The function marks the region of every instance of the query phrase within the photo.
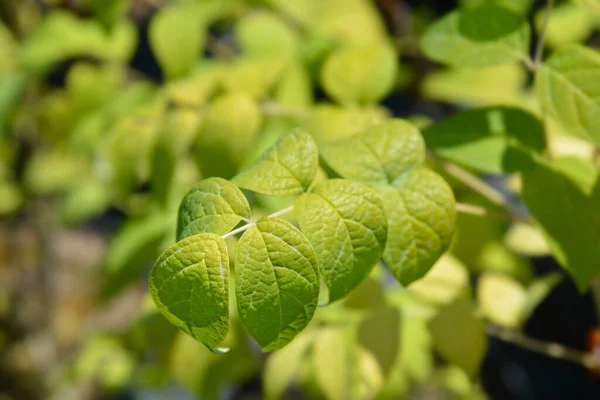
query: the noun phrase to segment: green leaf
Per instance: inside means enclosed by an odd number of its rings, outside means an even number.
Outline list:
[[[600,235],[600,180],[597,180],[593,191],[586,193],[571,179],[555,169],[540,163],[535,170],[523,172],[523,184],[522,195],[533,217],[543,233],[546,240],[558,262],[567,270],[574,279],[578,287],[582,292],[586,289],[591,279],[599,273],[598,266],[600,262],[600,247],[597,242]]]
[[[436,305],[445,305],[454,301],[466,292],[469,286],[469,274],[466,266],[457,258],[450,254],[446,254],[440,258],[426,275],[421,279],[411,284],[409,290],[421,299]]]
[[[393,87],[398,69],[398,58],[393,48],[386,44],[369,44],[371,45],[354,46],[342,48],[331,53],[325,62],[322,70],[321,79],[322,84],[327,93],[339,103],[346,105],[359,104],[375,104],[387,95]]]
[[[373,127],[356,135],[323,146],[321,150],[323,158],[338,174],[345,178],[362,182],[382,184],[391,183],[403,174],[421,165],[425,158],[425,144],[417,128],[407,121],[396,119]]]
[[[251,57],[294,56],[299,42],[298,34],[279,17],[275,14],[263,11],[248,14],[237,23],[235,29],[235,36],[243,52]]]
[[[250,150],[262,123],[262,116],[260,108],[256,102],[246,94],[232,93],[217,97],[211,104],[206,114],[204,124],[197,143],[197,149],[198,161],[204,176],[220,176],[228,179],[236,173],[245,156]]]
[[[550,11],[549,18],[546,28],[545,43],[549,46],[557,49],[572,43],[582,42],[590,36],[596,28],[598,20],[596,16],[587,9],[571,3],[564,3],[556,6]],[[537,31],[541,31],[547,11],[542,8],[536,13],[534,21]]]
[[[454,230],[456,214],[454,209],[455,203],[452,191],[446,182],[436,174],[421,166],[425,158],[425,144],[417,128],[407,121],[401,120],[392,120],[350,137],[322,147],[322,155],[326,162],[339,174],[345,178],[368,183],[375,186],[381,192],[388,221],[388,234],[384,258],[390,267],[395,277],[403,284],[407,284],[423,276],[449,246]]]
[[[463,67],[481,67],[505,63],[514,60],[524,60],[528,58],[530,34],[530,28],[523,17],[501,6],[493,4],[486,4],[479,7],[449,13],[430,26],[421,39],[421,46],[425,54],[432,59],[446,64]]]
[[[578,4],[586,7],[593,12],[597,14],[600,14],[600,0],[573,0],[574,2]]]
[[[329,303],[338,300],[346,296],[364,280],[381,258],[386,241],[387,222],[382,202],[376,191],[360,183],[339,179],[331,179],[316,185],[312,191],[298,198],[294,208],[301,228],[308,238],[315,250],[320,272],[329,290]]]
[[[290,61],[288,57],[250,58],[239,58],[233,63],[227,67],[222,75],[222,85],[226,92],[243,93],[255,99],[262,99],[266,97],[285,70]]]
[[[544,109],[564,126],[567,132],[583,137],[600,146],[600,86],[593,83],[600,81],[600,55],[597,51],[577,45],[571,45],[556,52],[542,65],[536,75],[536,89]]]
[[[500,106],[467,110],[458,113],[425,129],[423,135],[427,146],[443,157],[466,166],[485,172],[500,174],[525,169],[532,166],[527,157],[523,157],[521,153],[534,152],[542,152],[545,148],[545,136],[543,126],[537,118],[527,112],[517,108]]]
[[[402,284],[406,285],[424,276],[444,252],[449,248],[455,228],[456,220],[455,202],[452,190],[448,184],[437,174],[425,168],[418,168],[396,181],[390,186],[381,188],[384,205],[388,218],[388,238],[384,254],[384,259],[390,268],[393,274]]]
[[[263,218],[244,233],[237,245],[235,268],[236,294],[239,314],[242,322],[252,337],[260,344],[264,351],[272,351],[283,347],[293,339],[311,320],[317,305],[319,290],[319,280],[316,257],[312,247],[304,235],[290,223],[278,218]]]
[[[153,261],[161,250],[159,246],[173,222],[163,214],[157,211],[143,217],[127,220],[112,239],[108,247],[104,268],[105,281],[102,290],[102,297],[108,298],[116,294],[133,281],[141,278],[145,267]]]
[[[67,224],[76,224],[98,215],[105,211],[110,206],[111,192],[107,184],[97,178],[93,177],[78,184],[69,189],[61,201],[60,208],[62,219]]]
[[[131,21],[123,20],[109,30],[105,30],[98,22],[91,19],[81,19],[73,13],[61,10],[49,12],[26,40],[21,49],[21,61],[24,68],[35,73],[43,72],[56,63],[71,58],[90,56],[109,61],[127,61],[133,54],[137,38],[137,32],[135,26]]]
[[[203,233],[179,241],[163,253],[156,262],[149,279],[150,292],[160,312],[172,323],[213,351],[218,351],[217,347],[227,336],[229,325],[229,263],[226,243],[220,236],[210,233]]]
[[[352,371],[351,337],[344,328],[336,327],[328,327],[321,330],[315,339],[312,357],[312,367],[318,384],[328,399],[335,400],[342,400],[351,399]]]
[[[591,193],[598,177],[599,173],[593,161],[574,156],[564,156],[553,159],[551,163],[553,167],[567,176],[587,194]]]
[[[181,5],[162,8],[151,20],[149,31],[149,39],[151,48],[157,59],[166,78],[170,80],[180,78],[190,74],[200,57],[205,39],[205,33],[201,18],[198,12],[199,8],[189,5]]]
[[[255,192],[269,195],[282,196],[296,195],[306,191],[312,182],[318,166],[318,151],[315,143],[309,134],[301,130],[294,130],[293,132],[282,137],[256,161],[247,167],[231,180],[232,182],[241,187]]]
[[[251,213],[249,204],[243,193],[233,184],[221,178],[208,178],[193,186],[183,199],[179,209],[177,233],[177,239],[181,240],[189,236],[201,233],[214,233],[220,235],[226,234],[242,220],[251,218]]]
[[[266,359],[263,377],[263,384],[266,400],[276,400],[281,398],[285,390],[299,375],[301,364],[307,354],[309,347],[312,343],[313,336],[309,334],[304,334],[299,336],[286,347],[274,353]]]
[[[485,322],[475,316],[475,306],[467,302],[460,302],[451,305],[441,310],[439,314],[430,322],[430,330],[432,334],[434,348],[447,361],[460,367],[472,378],[476,375],[487,350],[487,338]]]
[[[384,306],[372,310],[360,323],[358,327],[358,341],[360,345],[374,356],[384,376],[388,376],[394,365],[399,354],[400,340],[401,315],[395,307],[389,306]]]

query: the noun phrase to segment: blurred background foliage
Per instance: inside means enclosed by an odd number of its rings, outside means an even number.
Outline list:
[[[495,105],[516,106],[540,116],[539,104],[532,94],[531,74],[517,61],[478,69],[439,66],[422,55],[417,40],[429,24],[454,7],[471,8],[493,0],[432,1],[347,0],[1,0],[0,9],[0,399],[216,399],[287,398],[369,399],[600,398],[599,380],[580,366],[523,350],[488,333],[490,323],[585,351],[585,336],[599,323],[592,293],[579,294],[570,278],[558,267],[539,231],[530,225],[460,214],[455,243],[426,277],[407,288],[398,287],[380,268],[346,300],[318,310],[311,325],[286,348],[271,355],[262,354],[233,315],[233,327],[224,346],[233,348],[227,355],[215,355],[172,326],[157,312],[147,293],[147,275],[156,257],[175,240],[177,205],[192,184],[207,176],[231,177],[294,126],[305,127],[319,144],[348,136],[392,116],[408,118],[423,128],[464,108]],[[550,50],[577,41],[600,47],[600,16],[589,11],[584,1],[559,1],[550,14],[546,43]],[[584,188],[592,185],[598,174],[598,150],[548,119],[546,152]],[[477,151],[445,152],[441,143],[439,154],[479,174],[508,198],[513,215],[522,216],[527,212],[518,198],[522,182]],[[458,200],[502,213],[500,208],[432,164],[452,185]],[[543,2],[528,0],[496,0],[503,6],[527,18],[537,28],[542,22]],[[252,195],[252,207],[265,215],[291,204],[290,199]]]

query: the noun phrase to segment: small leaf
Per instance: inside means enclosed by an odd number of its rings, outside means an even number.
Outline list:
[[[339,174],[345,178],[362,182],[381,184],[387,184],[392,182],[404,173],[422,164],[425,158],[425,145],[422,137],[416,127],[407,121],[399,119],[380,124],[348,138],[323,146],[322,155],[326,162]]]
[[[466,291],[469,285],[469,274],[466,266],[458,259],[450,254],[446,254],[440,258],[426,275],[422,279],[418,280],[410,285],[409,290],[414,293],[420,298],[437,305],[443,305],[448,304],[454,301]]]
[[[487,350],[487,338],[485,322],[474,315],[475,308],[472,304],[465,302],[455,303],[441,310],[439,314],[430,322],[430,330],[432,334],[434,347],[441,356],[449,362],[460,367],[471,377],[476,375]]]
[[[300,197],[295,204],[296,214],[302,231],[306,234],[316,253],[320,272],[329,290],[329,303],[346,296],[362,282],[380,260],[386,241],[387,222],[381,199],[375,190],[356,182],[338,179],[332,179],[316,185],[312,191]]]
[[[449,248],[455,228],[456,220],[455,202],[452,190],[448,184],[437,174],[425,168],[417,168],[389,186],[381,188],[384,205],[388,218],[388,238],[384,254],[384,259],[389,266],[393,274],[402,284],[406,285],[424,276],[444,252]]]
[[[249,96],[254,99],[262,99],[266,97],[290,62],[289,58],[285,57],[271,57],[267,58],[240,58],[226,68],[222,76],[222,85],[227,92],[242,93]]]
[[[262,114],[259,106],[252,98],[245,94],[237,93],[231,93],[218,97],[212,101],[206,115],[202,130],[198,138],[197,147],[198,161],[204,176],[220,176],[224,178],[229,178],[235,174],[252,145],[262,124]]]
[[[337,327],[327,327],[320,331],[316,337],[313,349],[312,361],[313,361],[312,367],[318,384],[325,394],[327,399],[338,400],[342,400],[351,399],[352,371],[352,340],[347,330]]]
[[[266,400],[276,400],[281,398],[286,388],[296,379],[300,372],[301,364],[304,359],[313,340],[313,336],[309,334],[300,335],[286,347],[274,353],[266,359],[263,377],[263,384]]]
[[[172,323],[213,351],[217,350],[217,346],[226,338],[229,326],[229,263],[226,243],[220,236],[210,233],[203,233],[181,240],[167,250],[158,258],[150,275],[149,285],[152,296],[160,312]]]
[[[249,14],[243,18],[236,24],[235,33],[236,39],[244,53],[253,57],[266,57],[287,55],[294,56],[299,42],[298,34],[290,26],[286,25],[285,21],[276,15],[268,12],[255,12]]]
[[[151,47],[160,65],[164,75],[170,80],[183,77],[190,73],[199,59],[205,39],[205,34],[197,7],[183,5],[163,8],[154,16],[150,24],[149,33],[149,39]]]
[[[535,170],[523,172],[523,184],[522,195],[532,215],[542,232],[556,259],[570,274],[574,279],[578,287],[582,292],[586,289],[591,279],[599,273],[598,266],[600,262],[600,247],[597,242],[600,235],[600,180],[597,180],[593,191],[586,193],[568,177],[552,167],[540,163]]]
[[[524,314],[527,301],[527,291],[521,284],[508,276],[492,273],[486,273],[481,276],[477,284],[477,297],[482,311],[489,320],[499,325],[511,328],[518,328],[524,320]]]
[[[315,253],[305,236],[290,223],[278,218],[263,218],[244,233],[237,245],[235,268],[236,295],[238,304],[238,312],[242,322],[252,337],[260,344],[264,351],[272,351],[283,347],[291,341],[311,320],[317,305],[319,290],[319,280]]]
[[[182,201],[179,210],[177,233],[177,240],[181,240],[187,237],[201,233],[214,233],[218,235],[224,235],[232,229],[243,219],[250,219],[251,215],[250,207],[247,200],[243,194],[235,185],[221,178],[208,178],[193,186]]]
[[[338,102],[345,105],[362,104],[376,104],[390,92],[394,84],[398,68],[398,58],[393,48],[385,44],[370,44],[366,45],[342,48],[330,54],[325,63],[322,70],[321,81],[326,92]]]
[[[513,156],[519,152],[541,152],[545,147],[545,138],[543,126],[537,118],[521,109],[510,107],[487,107],[459,112],[444,120],[428,127],[423,132],[426,144],[442,157],[485,172],[494,173],[512,172],[533,166],[526,158],[517,159]]]
[[[590,83],[600,81],[600,55],[597,51],[577,45],[571,45],[556,52],[544,63],[536,74],[536,89],[544,109],[564,126],[567,132],[578,135],[596,144],[600,145],[600,95],[600,86]]]
[[[481,67],[505,63],[509,61],[527,59],[527,54],[529,50],[530,28],[523,17],[501,6],[493,4],[486,4],[479,7],[449,13],[430,26],[421,39],[421,46],[425,54],[434,60],[450,65],[462,67]]]
[[[255,162],[246,168],[233,178],[232,182],[241,187],[258,193],[277,196],[283,196],[296,195],[306,191],[313,180],[318,166],[318,154],[317,147],[311,136],[302,130],[296,130],[291,133],[283,136]]]
[[[384,306],[372,310],[360,323],[358,327],[358,341],[360,345],[374,356],[381,370],[383,376],[387,377],[394,365],[399,354],[401,318],[400,312],[394,307],[388,306]]]

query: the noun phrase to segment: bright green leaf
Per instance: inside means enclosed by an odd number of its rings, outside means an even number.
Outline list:
[[[307,354],[309,347],[312,343],[313,336],[309,334],[300,335],[287,346],[269,356],[266,361],[263,377],[263,385],[265,393],[265,399],[270,400],[277,400],[281,398],[286,388],[296,379],[300,372],[301,364]]]
[[[329,327],[321,330],[315,339],[312,358],[312,365],[317,383],[325,394],[327,399],[336,400],[344,400],[351,399],[352,373],[352,369],[353,365],[351,361],[352,355],[351,338],[349,334],[345,329],[337,327]]]
[[[449,13],[429,27],[421,39],[421,46],[426,55],[434,60],[451,65],[463,67],[481,67],[505,63],[514,60],[523,60],[528,58],[530,29],[524,18],[501,6],[493,4],[486,4],[479,7]]]
[[[338,102],[345,105],[362,104],[375,104],[389,93],[394,84],[398,67],[398,58],[393,48],[387,45],[375,44],[356,47],[349,47],[340,49],[332,53],[326,60],[322,70],[321,81],[327,93]]]
[[[558,262],[571,274],[580,290],[585,290],[592,278],[598,274],[598,266],[600,262],[600,247],[597,242],[600,235],[600,181],[596,182],[594,190],[590,193],[586,193],[568,177],[557,170],[540,163],[536,169],[523,173],[523,184],[522,195],[533,217],[543,233],[546,240]]]
[[[311,320],[317,305],[319,290],[319,280],[316,257],[312,247],[304,235],[290,223],[278,218],[263,218],[245,232],[238,242],[235,263],[235,277],[238,312],[244,325],[252,337],[260,344],[264,351],[272,351],[283,347],[291,341]]]
[[[593,12],[597,14],[600,14],[600,0],[573,0],[574,2],[578,4],[586,7]]]
[[[399,354],[400,340],[401,316],[399,312],[395,307],[387,306],[374,309],[361,321],[358,327],[358,341],[360,345],[374,356],[384,376],[388,376],[394,365]]]
[[[235,30],[235,36],[243,52],[252,57],[261,57],[280,56],[284,55],[291,56],[295,54],[299,40],[297,32],[287,25],[283,19],[274,14],[267,12],[256,12],[248,14],[237,23]]]
[[[384,205],[388,218],[388,238],[384,254],[384,259],[390,268],[393,274],[402,284],[406,285],[424,276],[444,252],[449,248],[454,232],[456,221],[455,201],[452,189],[439,175],[425,168],[418,168],[407,174],[403,178],[396,181],[390,186],[381,188]]]
[[[577,45],[571,45],[556,52],[542,65],[536,75],[536,90],[545,110],[559,121],[565,128],[567,132],[583,137],[600,146],[600,85],[596,84],[600,81],[600,55],[597,51]]]
[[[475,308],[472,304],[465,302],[460,302],[451,305],[441,310],[439,314],[430,322],[430,330],[432,334],[434,347],[441,356],[449,362],[460,367],[471,377],[476,375],[487,350],[488,341],[485,322],[475,316]]]
[[[321,150],[323,158],[338,174],[345,178],[368,183],[386,184],[391,183],[405,173],[421,165],[425,158],[425,144],[417,128],[407,121],[397,119],[373,127],[356,135],[325,145]]]
[[[150,24],[149,33],[149,39],[151,47],[157,59],[166,78],[170,80],[183,77],[189,74],[199,60],[205,40],[205,33],[198,7],[189,5],[179,5],[160,9],[154,16]]]
[[[262,123],[262,114],[259,106],[252,98],[245,94],[231,93],[216,98],[211,104],[206,114],[204,123],[198,139],[198,160],[204,176],[218,176],[229,178],[236,173],[245,155],[250,150]]]
[[[512,107],[488,107],[463,111],[430,126],[423,131],[423,136],[427,145],[443,157],[466,166],[486,172],[493,173],[513,172],[517,170],[525,169],[532,166],[528,158],[520,155],[525,152],[542,152],[545,147],[545,138],[543,126],[536,117],[520,109]]]
[[[318,166],[318,153],[316,144],[309,134],[301,130],[294,130],[293,132],[282,137],[256,161],[247,167],[232,179],[233,183],[245,189],[268,195],[283,196],[296,195],[306,191],[313,180]]]
[[[268,58],[240,58],[226,68],[222,75],[222,85],[227,92],[243,93],[257,100],[265,98],[269,93],[291,61],[286,57],[270,57]]]
[[[545,43],[553,48],[557,48],[573,43],[582,42],[592,34],[596,27],[598,20],[595,15],[585,8],[569,3],[564,3],[556,6],[550,11],[548,23],[546,27]],[[538,31],[541,31],[547,11],[541,8],[535,15],[535,25]]]
[[[177,239],[181,240],[189,236],[201,233],[214,233],[220,235],[226,234],[242,220],[251,218],[250,206],[243,193],[233,184],[221,178],[208,178],[193,186],[182,201],[179,210],[177,233]]]
[[[409,290],[414,293],[418,297],[434,304],[441,305],[449,304],[454,301],[466,291],[469,285],[469,274],[466,266],[458,259],[450,254],[445,254],[440,258],[425,276],[410,285]]]
[[[185,239],[176,243],[159,257],[151,273],[149,282],[150,292],[160,312],[173,324],[208,347],[212,351],[216,351],[218,345],[226,338],[229,327],[229,263],[226,243],[220,236],[210,233],[203,233]]]
[[[332,179],[316,185],[312,191],[299,198],[295,205],[295,211],[302,231],[306,234],[316,253],[320,272],[329,290],[329,303],[338,300],[346,296],[364,280],[381,258],[386,241],[387,222],[382,202],[376,191],[360,183],[339,179]]]

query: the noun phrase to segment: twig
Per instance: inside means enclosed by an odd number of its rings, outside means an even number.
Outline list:
[[[456,211],[460,213],[468,214],[477,216],[486,217],[493,219],[502,220],[508,222],[528,222],[528,220],[523,218],[510,216],[508,215],[497,213],[492,212],[483,207],[468,204],[460,203],[456,203]]]
[[[468,171],[450,162],[438,160],[446,172],[462,182],[488,199],[495,204],[503,207],[507,207],[508,203],[504,195],[487,183]]]
[[[554,0],[547,0],[545,13],[544,18],[536,47],[533,64],[533,71],[537,70],[537,69],[541,63],[542,54],[543,52],[544,44],[546,37],[547,28],[549,21],[551,11],[554,5]]]
[[[596,369],[600,368],[600,362],[591,354],[553,342],[548,342],[526,336],[522,332],[498,326],[493,324],[488,324],[488,333],[502,340],[513,344],[521,348],[540,354],[553,358],[562,360],[581,365],[589,369]]]
[[[235,229],[226,234],[221,236],[224,240],[239,233],[243,232],[256,225],[256,221],[252,221],[248,223],[247,224]],[[294,210],[294,206],[293,205],[286,208],[276,212],[269,215],[267,216],[270,218],[278,217],[285,214],[289,213]]]

